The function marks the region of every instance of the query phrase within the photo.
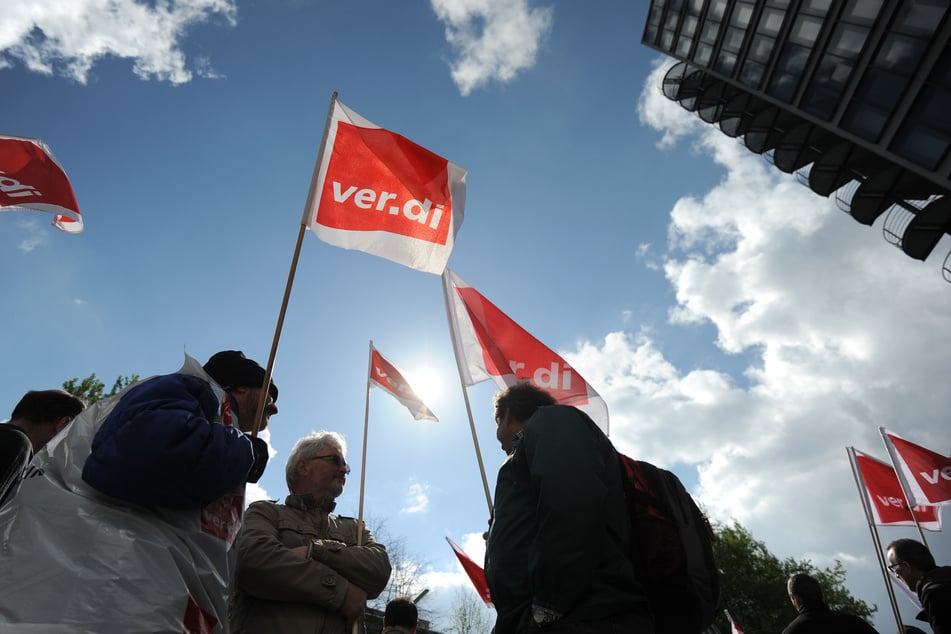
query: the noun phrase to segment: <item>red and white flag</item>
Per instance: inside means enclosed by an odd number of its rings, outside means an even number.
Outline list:
[[[464,383],[468,386],[491,379],[500,389],[527,381],[549,392],[558,403],[575,406],[586,412],[606,434],[609,430],[608,411],[606,403],[585,379],[561,357],[530,334],[483,296],[447,268],[442,276],[455,354]]]
[[[731,625],[731,630],[732,634],[744,634],[743,630],[736,623],[728,611],[729,610],[724,610],[724,613]]]
[[[951,504],[951,458],[910,442],[880,426],[884,442],[901,479],[914,503],[921,505],[940,505]]]
[[[54,214],[52,225],[67,233],[80,233],[83,229],[83,224],[72,187],[65,173],[46,144],[40,139],[0,135],[0,211],[40,211]]]
[[[895,471],[892,466],[849,446],[849,454],[865,485],[865,494],[872,512],[872,520],[875,525],[884,526],[914,526],[915,522]],[[916,506],[914,510],[921,528],[933,531],[941,531],[941,525],[939,509],[933,506]]]
[[[409,267],[438,275],[444,270],[463,219],[466,185],[466,170],[401,136],[378,126],[350,110],[334,98],[320,161],[316,167],[315,179],[305,211],[304,223],[323,241],[342,248],[359,250],[386,258]]]
[[[489,588],[485,576],[484,570],[470,558],[466,555],[462,549],[447,537],[446,539],[475,588],[480,597],[486,604],[491,606],[492,604]]]
[[[398,368],[386,359],[371,344],[371,361],[369,381],[370,385],[379,387],[393,396],[408,409],[416,420],[426,420],[439,421],[412,389]]]

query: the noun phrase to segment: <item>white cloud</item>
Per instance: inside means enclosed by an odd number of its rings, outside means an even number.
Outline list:
[[[424,512],[428,509],[429,503],[428,490],[429,492],[429,485],[420,483],[413,483],[410,487],[407,493],[407,498],[406,505],[401,509],[401,513],[419,513]]]
[[[158,3],[148,3],[135,0],[34,0],[33,2],[5,3],[0,30],[0,68],[10,67],[16,59],[31,71],[48,75],[63,75],[84,84],[94,63],[106,56],[132,59],[134,73],[143,79],[158,79],[178,84],[190,81],[195,74],[204,77],[217,77],[206,58],[197,59],[193,69],[189,69],[179,43],[189,27],[216,17],[231,25],[235,24],[236,0],[174,0]]]
[[[527,0],[430,0],[437,18],[444,23],[447,42],[451,45],[456,57],[450,64],[452,77],[463,96],[493,80],[503,83],[509,82],[520,72],[533,66],[541,42],[551,29],[553,19],[551,8],[530,8]]]
[[[22,251],[27,253],[31,252],[41,245],[48,241],[47,227],[42,226],[40,222],[32,217],[22,219],[17,222],[17,227],[27,235],[18,242],[17,248]]]

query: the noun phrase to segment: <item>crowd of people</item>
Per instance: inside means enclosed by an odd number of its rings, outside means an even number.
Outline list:
[[[90,407],[62,390],[30,391],[0,428],[0,622],[24,631],[305,633],[351,634],[364,622],[367,601],[382,594],[392,571],[387,551],[361,521],[333,513],[350,472],[344,437],[332,431],[313,432],[297,441],[284,464],[288,494],[283,502],[259,501],[244,508],[244,485],[259,480],[269,460],[268,445],[254,433],[278,413],[276,384],[264,389],[265,369],[238,351],[221,351],[202,365],[189,357],[180,371],[141,381]],[[485,574],[497,614],[494,634],[654,634],[652,609],[627,555],[634,537],[624,500],[625,493],[612,442],[576,408],[557,404],[549,393],[528,383],[502,390],[495,398],[496,437],[507,457],[499,471],[486,547]],[[938,566],[923,543],[901,538],[887,546],[888,566],[920,597],[925,620],[936,634],[951,634],[951,566]],[[782,634],[876,632],[865,620],[828,609],[816,578],[798,573],[788,579],[788,594],[799,615]],[[408,596],[389,601],[384,616],[384,633],[412,634],[418,630],[418,612]]]

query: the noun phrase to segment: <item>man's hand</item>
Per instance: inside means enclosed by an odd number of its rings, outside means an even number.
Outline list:
[[[353,624],[363,622],[365,618],[367,595],[366,591],[352,583],[349,583],[343,603],[340,607],[340,611],[347,621],[347,631],[352,630]]]

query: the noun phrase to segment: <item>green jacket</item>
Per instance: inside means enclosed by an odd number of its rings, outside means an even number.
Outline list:
[[[578,621],[594,621],[637,611],[648,612],[647,603],[628,560],[630,527],[616,452],[608,438],[576,409],[557,405],[539,408],[524,426],[513,451],[499,471],[495,492],[494,515],[487,542],[485,573],[497,613],[496,634],[512,634],[528,630],[533,603]]]

